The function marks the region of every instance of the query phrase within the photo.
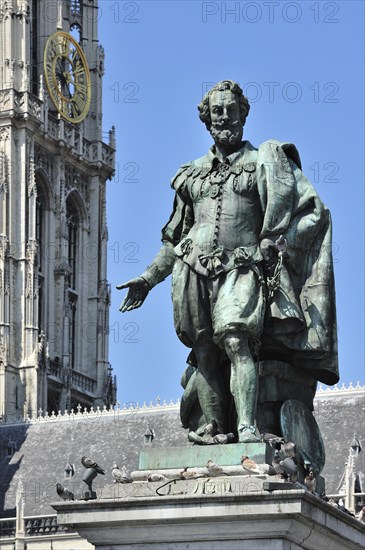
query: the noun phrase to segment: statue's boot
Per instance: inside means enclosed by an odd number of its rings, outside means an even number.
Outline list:
[[[260,438],[256,435],[256,427],[254,426],[243,426],[238,428],[238,434],[239,442],[242,443],[251,443],[260,442]]]

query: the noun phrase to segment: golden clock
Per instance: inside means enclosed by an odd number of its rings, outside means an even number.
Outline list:
[[[84,53],[80,46],[71,35],[63,31],[57,31],[48,38],[45,48],[44,55],[44,69],[46,85],[50,96],[55,106],[64,119],[73,123],[79,123],[85,118],[90,108],[91,90],[90,74],[86,58]]]

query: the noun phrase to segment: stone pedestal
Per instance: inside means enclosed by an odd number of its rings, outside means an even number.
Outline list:
[[[150,473],[158,473],[163,475],[168,479],[178,479],[183,468],[193,469],[198,476],[209,477],[209,473],[206,467],[207,461],[210,460],[223,467],[223,471],[226,476],[241,476],[245,474],[241,464],[241,457],[246,455],[260,465],[271,465],[275,449],[267,443],[239,443],[226,445],[211,445],[169,448],[168,450],[159,448],[140,451],[139,470],[131,473],[133,481],[147,481]],[[296,488],[304,488],[304,479],[306,475],[302,463],[298,463],[297,480]],[[316,478],[317,484],[316,490],[319,495],[325,492],[325,483],[323,477],[319,476]],[[295,484],[291,484],[291,488],[295,488]]]
[[[126,485],[106,486],[97,500],[90,501],[58,502],[54,506],[59,524],[74,528],[98,550],[148,550],[152,548],[170,550],[213,550],[231,549],[250,550],[296,550],[301,548],[315,550],[359,550],[365,546],[365,527],[357,520],[347,515],[315,496],[303,490],[267,490],[277,488],[268,480],[252,476],[222,477],[170,482],[167,486],[162,483],[136,482]]]
[[[140,452],[139,465],[139,470],[153,470],[173,468],[196,467],[204,467],[209,459],[218,464],[228,466],[240,464],[242,456],[247,455],[258,463],[271,463],[273,451],[269,444],[265,443],[236,443],[238,444],[220,445],[208,445],[202,446],[196,445],[188,447],[171,447],[167,449],[153,448]]]

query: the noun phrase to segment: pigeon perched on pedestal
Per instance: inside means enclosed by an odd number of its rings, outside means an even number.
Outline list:
[[[279,444],[284,443],[284,438],[271,433],[264,433],[262,434],[261,434],[260,438],[262,441],[263,442],[268,443],[271,445]]]
[[[233,433],[230,433],[226,434],[216,434],[213,438],[213,443],[216,444],[225,444],[230,443],[234,441],[234,435]]]
[[[283,460],[280,461],[280,465],[284,471],[287,476],[289,477],[297,473],[297,466],[293,459],[289,457],[288,457]]]
[[[84,456],[82,456],[81,461],[82,465],[87,469],[89,468],[93,469],[96,473],[100,474],[105,475],[105,472],[96,462],[89,458]]]
[[[281,451],[276,451],[273,459],[272,464],[277,474],[286,479],[289,478],[294,483],[297,479],[297,474],[298,468],[296,463],[294,459],[290,457],[282,458],[286,454]]]
[[[241,464],[246,474],[251,475],[276,475],[276,471],[271,465],[267,464],[258,464],[247,456],[246,455],[241,457]]]
[[[218,433],[218,425],[216,420],[214,418],[209,424],[208,423],[204,429],[204,434],[212,436],[212,437]]]
[[[156,473],[150,473],[147,478],[147,481],[150,482],[157,482],[168,481],[168,478],[162,474],[158,472],[154,472]]]
[[[187,467],[185,467],[179,474],[180,479],[182,480],[197,479],[205,476],[201,474],[197,474],[199,473],[194,469],[190,469]]]
[[[307,475],[304,480],[304,484],[309,492],[313,494],[315,493],[316,485],[316,479],[315,479],[313,471],[311,469]]]
[[[123,483],[121,484],[128,483],[132,483],[133,480],[129,477],[126,470],[124,466],[123,465],[122,470],[119,469],[116,463],[113,466],[112,471],[112,475],[114,479],[114,483]]]
[[[223,471],[223,467],[215,463],[211,460],[208,460],[207,465],[206,463],[207,470],[208,468],[209,475],[213,477],[221,475],[225,475]]]
[[[281,463],[281,458],[278,452],[279,451],[276,451],[273,458],[272,462],[272,466],[273,466],[276,472],[276,474],[281,476],[282,477],[286,477],[285,471],[284,470],[280,463]]]
[[[294,458],[296,455],[296,447],[295,443],[291,442],[285,442],[287,443],[283,443],[281,447],[281,452],[283,456],[283,458]]]
[[[60,483],[57,483],[56,486],[56,490],[58,495],[64,500],[74,500],[74,494],[66,488]]]

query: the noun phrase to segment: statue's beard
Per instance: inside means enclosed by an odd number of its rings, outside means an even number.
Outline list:
[[[219,143],[223,145],[234,145],[241,141],[243,133],[243,127],[241,121],[237,121],[228,125],[225,123],[215,123],[211,125],[210,132],[215,142]]]

